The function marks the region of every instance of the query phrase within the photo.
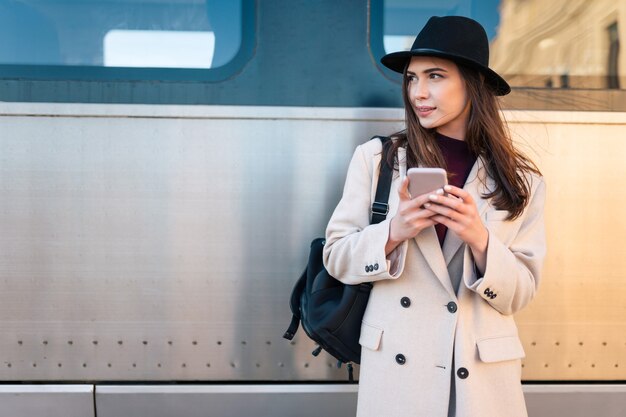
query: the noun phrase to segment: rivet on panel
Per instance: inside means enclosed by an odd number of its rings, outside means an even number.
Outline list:
[[[210,363],[206,363],[206,367],[208,368],[212,366],[211,365]]]
[[[73,342],[74,341],[70,340],[66,343],[68,343],[68,345],[73,345]]]
[[[248,343],[245,341],[246,340],[242,341],[241,342],[242,345],[246,345]]]
[[[310,367],[309,366],[309,363],[305,363],[304,366],[306,368]]]
[[[197,345],[198,343],[198,342],[194,340],[193,342],[192,340],[192,345]]]
[[[602,343],[603,346],[607,346],[607,342],[606,341]]]
[[[584,343],[581,341],[579,342],[579,346],[583,346]]]
[[[534,342],[531,342],[532,347],[533,346],[536,346],[536,342],[532,341]]]
[[[544,367],[547,368],[550,366],[546,363],[545,365],[544,363]]]
[[[173,345],[173,341],[169,340],[168,343],[168,345],[171,345],[169,346]]]
[[[11,368],[12,366],[12,364],[11,363],[7,363],[7,367]]]
[[[231,362],[230,365],[233,369],[234,368],[236,367],[236,364],[233,362]]]
[[[33,367],[37,367],[37,364],[35,363],[32,364]]]
[[[48,345],[48,342],[49,341],[45,340],[41,343],[43,343],[43,345]]]
[[[615,364],[614,367],[617,368],[620,366],[617,364]]]
[[[266,345],[271,345],[271,341],[266,341]]]
[[[284,368],[284,363],[280,362],[278,362],[278,366],[282,368],[283,366]]]
[[[258,368],[260,368],[261,365],[258,363],[257,363],[254,365]]]
[[[113,364],[109,363],[106,365],[110,368],[113,366],[111,365]]]
[[[594,368],[595,368],[595,364],[591,364],[591,367]]]
[[[560,342],[556,341],[558,342],[555,342],[555,345],[558,346],[560,345]]]
[[[157,366],[159,368],[163,367],[162,366],[161,363],[158,363]]]
[[[218,339],[217,344],[218,345],[222,345],[222,341],[219,341]]]
[[[83,368],[86,368],[88,366],[86,365],[88,364],[84,363],[82,364]]]
[[[60,369],[62,367],[62,363],[58,363],[57,365]]]
[[[98,345],[98,341],[97,340],[93,340],[95,341],[92,341],[93,345]]]
[[[136,366],[137,366],[135,362],[134,364],[133,362],[132,367],[136,368]]]
[[[570,362],[568,365],[568,368],[571,368],[572,366],[572,365]]]
[[[182,363],[181,367],[182,365],[182,368],[186,368],[187,364],[186,366],[186,363]]]
[[[23,341],[19,340],[18,339],[18,343],[17,341],[18,345],[23,345]]]
[[[123,342],[124,341],[120,340],[116,343],[118,343],[118,345],[123,345]]]
[[[142,345],[147,345],[148,343],[149,342],[144,340],[142,343],[144,344]]]

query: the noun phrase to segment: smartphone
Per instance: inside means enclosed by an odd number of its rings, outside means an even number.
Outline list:
[[[406,172],[409,179],[409,184],[408,188],[411,196],[413,198],[423,194],[430,193],[447,185],[447,174],[445,170],[441,168],[411,168]]]

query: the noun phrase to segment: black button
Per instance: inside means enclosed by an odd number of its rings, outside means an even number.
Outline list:
[[[497,294],[493,294],[489,297],[492,299],[495,299],[497,296]]]
[[[403,307],[408,308],[411,304],[411,300],[407,297],[402,297],[400,302]]]
[[[401,365],[404,365],[406,363],[406,359],[404,355],[402,354],[397,354],[395,358],[396,362]]]
[[[489,295],[490,291],[491,292],[490,288],[486,288],[484,291],[485,296],[486,295]]]
[[[450,313],[455,313],[457,310],[457,304],[454,302],[450,302],[447,304],[447,308]]]
[[[377,263],[374,264],[374,269],[375,271],[379,269],[379,264]]]
[[[459,378],[464,379],[465,379],[469,376],[469,372],[466,368],[462,367],[457,370],[457,374]]]
[[[365,272],[369,273],[370,271],[369,266],[366,265],[365,268]]]

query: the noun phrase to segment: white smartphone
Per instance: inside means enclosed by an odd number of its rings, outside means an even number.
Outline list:
[[[441,168],[411,168],[406,172],[409,179],[409,184],[408,188],[411,196],[413,198],[423,194],[430,193],[447,185],[447,174],[445,170]]]

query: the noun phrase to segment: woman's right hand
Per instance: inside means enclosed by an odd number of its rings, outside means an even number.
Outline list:
[[[398,209],[395,215],[391,220],[390,225],[389,237],[385,249],[385,254],[389,254],[404,241],[415,237],[424,229],[437,223],[430,218],[437,213],[422,207],[430,201],[428,197],[431,193],[427,193],[411,199],[408,189],[409,181],[406,176],[398,189],[399,203]]]

